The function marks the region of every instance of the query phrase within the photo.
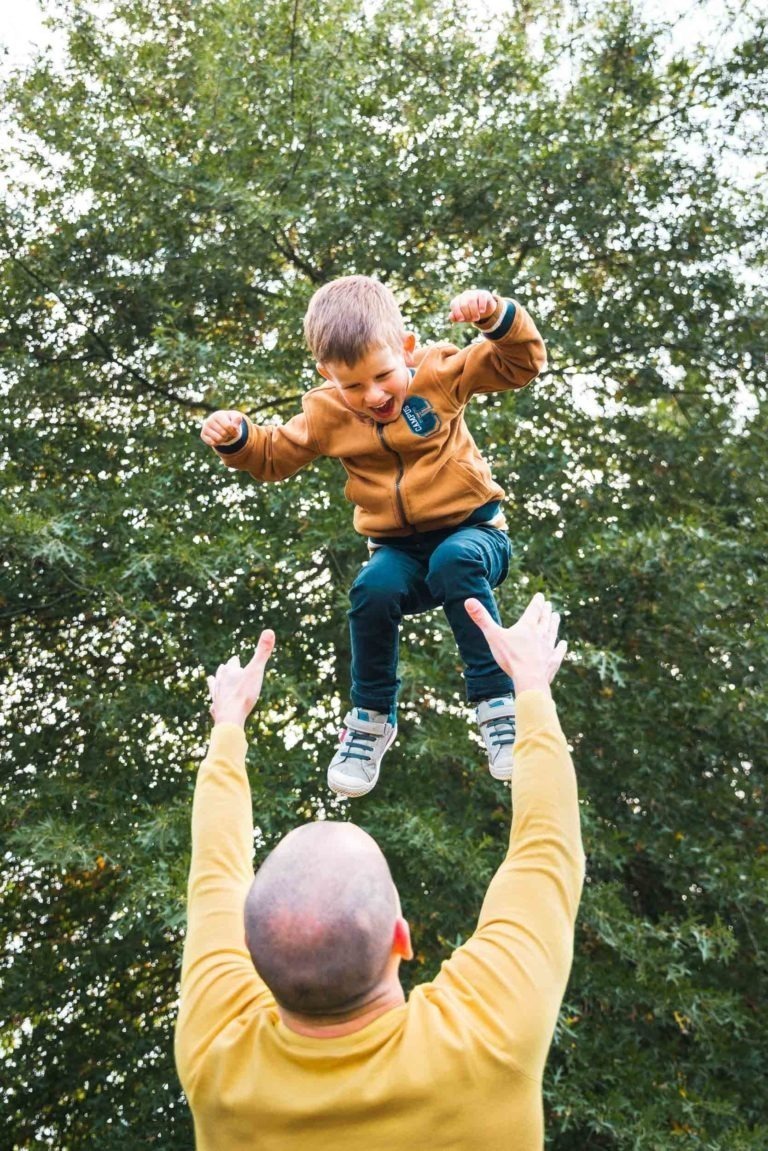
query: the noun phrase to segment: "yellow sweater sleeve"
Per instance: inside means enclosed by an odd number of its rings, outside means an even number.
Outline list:
[[[255,970],[244,940],[244,903],[252,878],[253,831],[251,795],[245,768],[246,741],[243,729],[231,723],[214,726],[208,754],[198,772],[192,811],[192,854],[187,896],[188,918],[182,965],[180,1005],[175,1037],[176,1060],[182,1085],[190,1095],[200,1063],[217,1035],[235,1018],[261,998],[264,1006],[274,1006],[274,1000]]]
[[[517,736],[512,791],[514,813],[507,856],[489,886],[474,935],[443,966],[433,985],[499,1049],[506,1051],[517,1067],[536,1080],[541,1078],[571,966],[574,928],[584,875],[584,863],[575,772],[552,700],[542,692],[524,692],[517,698]]]

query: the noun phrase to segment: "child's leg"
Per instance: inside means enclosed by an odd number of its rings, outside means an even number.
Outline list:
[[[473,526],[458,529],[446,537],[434,550],[430,558],[427,585],[434,598],[443,606],[456,640],[465,668],[465,678],[468,702],[474,702],[514,693],[513,682],[495,662],[483,634],[466,613],[464,602],[469,597],[478,598],[497,622],[501,622],[492,589],[505,579],[509,568],[510,545],[506,532],[486,526]]]
[[[348,614],[352,654],[352,704],[388,715],[394,710],[401,681],[397,675],[399,631],[404,611],[425,610],[436,605],[431,599],[425,583],[426,560],[403,549],[384,545],[376,549],[367,565],[362,568],[350,591],[351,608]]]

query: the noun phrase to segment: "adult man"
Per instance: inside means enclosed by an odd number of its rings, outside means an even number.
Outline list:
[[[540,1151],[543,1144],[541,1077],[571,963],[573,930],[583,876],[576,779],[549,689],[566,649],[557,639],[559,618],[538,594],[513,628],[501,628],[475,599],[466,608],[485,635],[494,657],[517,685],[518,731],[512,788],[514,813],[509,851],[488,889],[476,932],[446,963],[434,981],[415,988],[406,1004],[398,976],[399,963],[411,956],[409,933],[386,862],[374,841],[354,825],[328,822],[301,827],[284,838],[252,878],[253,831],[243,726],[258,697],[275,634],[265,631],[246,669],[234,657],[209,680],[215,725],[209,754],[199,773],[194,803],[188,927],[176,1045],[178,1067],[195,1119],[198,1151],[326,1151],[419,1151],[427,1149]]]

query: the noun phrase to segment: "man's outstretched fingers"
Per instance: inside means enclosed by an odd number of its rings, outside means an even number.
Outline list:
[[[525,609],[521,618],[534,625],[539,622],[546,607],[546,601],[544,596],[541,592],[537,592],[532,598]]]
[[[550,683],[558,671],[562,663],[567,650],[567,641],[563,640],[559,642],[554,650],[551,665],[551,671],[549,677]]]
[[[256,650],[253,656],[246,667],[245,671],[252,671],[259,667],[265,666],[271,654],[275,644],[275,634],[273,630],[269,629],[265,629],[260,636]]]

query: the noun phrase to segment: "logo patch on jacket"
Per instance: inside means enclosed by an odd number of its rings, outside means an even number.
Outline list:
[[[401,414],[415,434],[421,437],[427,437],[438,431],[442,423],[441,418],[433,408],[430,402],[422,397],[411,395],[401,409]]]

